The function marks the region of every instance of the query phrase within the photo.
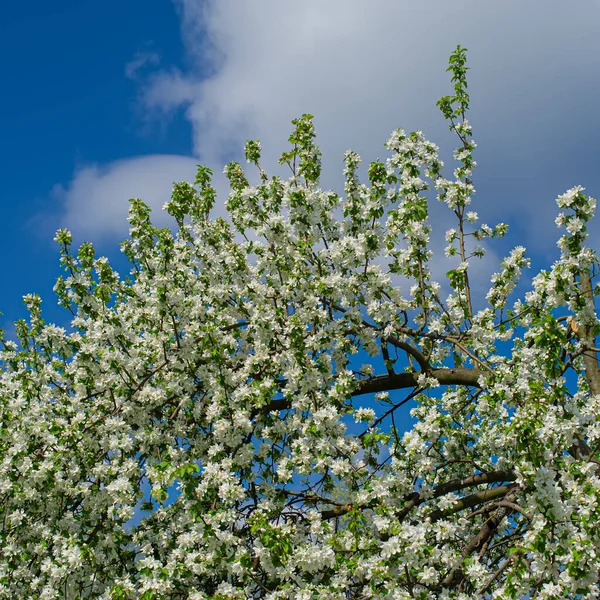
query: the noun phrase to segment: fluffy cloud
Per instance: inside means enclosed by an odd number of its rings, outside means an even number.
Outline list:
[[[85,166],[76,172],[68,187],[55,186],[54,195],[59,199],[64,211],[58,220],[59,226],[71,229],[77,237],[97,241],[103,238],[125,238],[128,228],[127,216],[129,205],[128,199],[141,197],[153,210],[153,222],[160,226],[166,226],[170,218],[161,208],[170,197],[173,181],[194,181],[197,161],[189,157],[173,155],[153,155],[121,160],[103,166],[95,165]]]
[[[307,0],[299,4],[268,0],[241,3],[236,0],[175,0],[187,56],[186,69],[172,66],[138,78],[143,112],[162,118],[165,113],[182,109],[192,128],[194,154],[218,174],[227,160],[241,159],[245,139],[260,139],[263,147],[263,167],[279,173],[276,163],[291,129],[290,120],[306,112],[313,113],[324,158],[323,187],[340,188],[343,152],[350,147],[361,154],[366,162],[387,156],[382,144],[392,130],[400,126],[406,130],[421,129],[442,148],[442,157],[447,159],[455,143],[434,102],[452,90],[445,64],[457,43],[467,47],[474,136],[479,145],[476,155],[477,210],[485,220],[510,219],[529,244],[551,250],[555,239],[553,198],[579,182],[593,194],[598,177],[591,166],[579,169],[595,142],[591,133],[600,122],[596,107],[600,100],[600,89],[589,76],[600,68],[600,39],[596,34],[600,5],[592,0],[582,0],[576,5],[556,0],[485,2],[471,0],[411,2],[404,0],[380,0],[370,3],[354,0]],[[193,177],[196,162],[190,158],[158,156],[81,169],[65,191],[65,221],[79,230],[104,234],[124,230],[123,220],[129,196],[141,196],[159,207],[168,196],[172,180]],[[434,228],[438,232],[454,225],[439,208],[434,208]],[[226,189],[219,175],[217,190]]]
[[[458,42],[469,48],[474,111],[486,133],[493,132],[496,145],[508,147],[518,156],[527,156],[531,143],[548,134],[548,120],[571,109],[566,103],[576,87],[586,84],[586,73],[600,65],[600,43],[595,31],[600,12],[596,3],[584,0],[576,6],[554,0],[525,3],[517,0],[489,3],[472,0],[414,2],[389,0],[367,3],[357,0],[308,0],[299,4],[268,0],[257,3],[241,3],[234,0],[177,0],[184,41],[193,66],[189,71],[163,71],[147,81],[144,98],[148,107],[166,111],[183,106],[194,131],[194,149],[204,162],[221,163],[249,137],[259,137],[271,158],[276,157],[290,128],[290,120],[306,111],[315,114],[324,152],[339,162],[342,151],[352,146],[372,157],[382,153],[382,142],[392,129],[426,127],[430,136],[446,129],[434,102],[451,88],[444,72],[448,56]],[[517,131],[522,143],[514,149]]]

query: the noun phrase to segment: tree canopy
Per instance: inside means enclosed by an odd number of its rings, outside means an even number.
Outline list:
[[[123,278],[86,242],[75,253],[69,231],[57,232],[65,274],[55,286],[60,305],[72,313],[70,331],[44,321],[38,295],[25,297],[30,317],[16,324],[19,343],[2,338],[0,388],[0,598],[141,600],[269,599],[600,598],[600,460],[600,376],[595,339],[600,330],[594,303],[599,258],[586,243],[586,228],[597,203],[578,186],[557,197],[560,258],[525,286],[520,275],[531,262],[520,245],[501,262],[485,296],[475,294],[470,267],[508,226],[482,224],[471,207],[475,145],[468,119],[466,50],[458,46],[449,59],[454,92],[437,103],[458,140],[453,177],[445,178],[437,147],[418,132],[394,131],[386,144],[390,158],[370,163],[367,184],[359,181],[359,155],[346,152],[343,196],[319,188],[321,159],[310,114],[298,119],[280,162],[292,170],[288,180],[268,175],[261,166],[259,142],[246,143],[246,160],[257,169],[257,184],[252,186],[238,162],[224,168],[230,184],[226,219],[210,217],[217,197],[208,167],[199,167],[195,183],[177,183],[165,207],[178,227],[158,229],[141,199],[130,201],[130,238],[121,245],[132,271]],[[454,223],[445,234],[446,254],[456,263],[440,284],[432,279],[432,232],[429,207],[433,190]],[[398,415],[407,402],[412,406],[413,427]]]

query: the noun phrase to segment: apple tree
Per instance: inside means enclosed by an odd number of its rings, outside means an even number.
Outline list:
[[[121,245],[132,269],[122,278],[89,242],[74,251],[69,231],[57,232],[64,272],[55,287],[60,305],[71,313],[69,331],[44,321],[38,295],[25,297],[30,317],[17,323],[18,343],[2,337],[0,388],[0,598],[140,600],[301,599],[598,598],[600,570],[600,375],[595,338],[600,331],[594,303],[599,259],[585,241],[596,201],[576,186],[558,197],[559,258],[525,285],[520,276],[531,262],[519,244],[500,263],[485,294],[477,294],[470,267],[508,226],[483,224],[471,208],[475,146],[469,121],[465,50],[459,46],[449,59],[454,92],[437,103],[458,140],[453,176],[445,176],[437,147],[418,132],[394,131],[386,145],[390,157],[370,163],[367,182],[359,180],[359,155],[346,152],[343,195],[320,189],[321,159],[310,114],[298,118],[280,164],[290,166],[289,180],[267,174],[261,165],[261,144],[249,140],[244,151],[257,176],[253,186],[239,163],[224,168],[231,186],[226,219],[211,217],[216,198],[209,168],[199,167],[195,184],[177,183],[165,207],[178,227],[161,229],[153,226],[149,208],[140,199],[130,202],[130,238]],[[453,265],[441,283],[434,280],[430,202],[436,199],[447,207],[446,255]],[[408,426],[403,406],[409,404],[415,424]]]

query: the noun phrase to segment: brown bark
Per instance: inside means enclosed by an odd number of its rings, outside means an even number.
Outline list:
[[[396,373],[381,375],[358,381],[352,397],[372,393],[417,387],[420,373]],[[481,371],[475,368],[455,367],[457,368],[441,368],[428,370],[427,375],[436,379],[442,385],[462,385],[480,387],[478,381]],[[283,398],[272,401],[256,412],[266,414],[272,411],[278,411],[290,409],[292,405],[290,398]]]
[[[438,498],[452,492],[479,485],[515,481],[517,475],[513,470],[507,469],[473,475],[465,478],[452,480],[434,487],[431,498]],[[448,512],[453,512],[500,497],[508,492],[512,486],[501,486],[473,494],[459,500]],[[419,492],[413,492],[405,497],[405,505],[395,517],[399,520],[403,520],[412,509],[427,501]],[[342,505],[330,510],[321,512],[322,519],[326,520],[344,515],[352,509],[353,505]],[[431,516],[432,522],[444,516],[440,511],[434,511]],[[464,506],[458,506],[460,502],[464,502]]]
[[[595,337],[593,334],[593,327],[588,324],[584,324],[577,333],[581,340],[584,348],[583,355],[583,360],[588,381],[591,393],[596,394],[600,393],[600,371],[598,367],[598,363],[595,349]],[[587,270],[580,278],[581,289],[586,299],[586,303],[591,310],[595,312],[594,296],[590,273]]]

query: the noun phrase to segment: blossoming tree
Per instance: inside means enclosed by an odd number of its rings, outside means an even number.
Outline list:
[[[435,145],[418,132],[395,131],[387,143],[391,157],[368,167],[368,184],[359,183],[357,153],[346,152],[344,197],[319,189],[320,159],[310,114],[296,120],[290,149],[280,159],[292,169],[289,181],[270,176],[261,169],[259,142],[247,142],[246,159],[258,169],[259,185],[250,185],[240,165],[231,162],[225,170],[231,185],[227,219],[209,217],[216,197],[208,169],[200,166],[195,186],[179,183],[165,207],[178,223],[177,232],[152,226],[149,208],[140,200],[131,201],[130,238],[122,247],[133,268],[124,280],[86,242],[74,255],[68,231],[58,231],[66,275],[55,284],[59,303],[73,314],[71,333],[43,321],[39,296],[26,296],[30,319],[16,324],[20,345],[3,338],[0,390],[0,598],[190,599],[261,598],[277,599],[420,598],[599,598],[600,484],[596,451],[600,446],[600,377],[594,340],[600,329],[594,306],[597,257],[584,241],[596,203],[577,186],[559,197],[560,259],[533,278],[531,289],[515,300],[521,270],[529,264],[521,245],[503,261],[485,298],[475,298],[468,263],[484,254],[482,243],[506,233],[506,225],[488,227],[470,211],[474,144],[469,123],[465,50],[459,46],[449,59],[455,93],[437,102],[460,141],[454,178],[445,179]],[[446,233],[447,253],[456,263],[443,286],[432,280],[427,179],[432,182],[456,225]],[[405,433],[397,411],[410,400],[416,425]],[[372,367],[354,364],[369,353]]]

